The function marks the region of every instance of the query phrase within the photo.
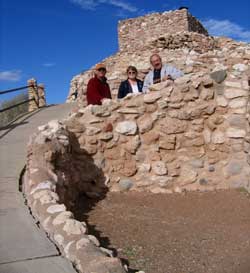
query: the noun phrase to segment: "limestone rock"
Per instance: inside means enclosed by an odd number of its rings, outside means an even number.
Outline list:
[[[235,64],[233,67],[233,69],[237,71],[242,72],[246,71],[248,68],[249,67],[245,64],[239,63],[240,64]]]
[[[155,84],[151,85],[149,88],[150,91],[160,91],[165,88],[169,86],[169,82],[165,81]]]
[[[119,187],[121,191],[127,191],[131,189],[133,187],[134,183],[132,180],[128,179],[121,179],[118,184],[119,184]]]
[[[138,168],[138,172],[145,173],[146,173],[150,172],[151,168],[151,164],[147,163],[143,163],[139,165]]]
[[[117,132],[124,135],[135,135],[137,131],[137,124],[133,121],[122,121],[124,122],[119,122],[116,127],[115,129],[116,131]]]
[[[86,224],[82,222],[77,221],[73,219],[67,219],[63,228],[63,229],[67,234],[68,235],[76,235],[85,234],[87,231]]]
[[[152,170],[155,174],[160,176],[165,175],[166,175],[168,171],[166,165],[163,161],[155,161],[157,162],[153,162],[152,165]]]
[[[159,148],[167,150],[173,150],[175,149],[176,141],[176,136],[174,135],[170,135],[165,137],[164,137],[160,139],[159,144]]]
[[[141,143],[140,137],[137,134],[136,136],[130,139],[126,145],[126,147],[125,147],[127,151],[128,151],[132,154],[135,154]]]
[[[223,132],[219,131],[216,131],[212,133],[212,143],[217,144],[223,144],[225,141],[225,134]]]
[[[234,98],[248,96],[248,91],[240,89],[232,88],[226,88],[224,92],[224,96],[229,99],[233,99]]]
[[[176,119],[167,117],[161,121],[160,124],[160,128],[161,132],[165,133],[166,134],[171,134],[182,133],[186,130],[187,124],[186,126],[186,122]]]
[[[218,106],[225,107],[228,105],[228,101],[222,96],[217,96],[216,101]]]
[[[244,138],[246,135],[246,131],[241,129],[231,128],[229,128],[226,133],[229,138]]]
[[[241,108],[246,107],[247,103],[247,99],[245,98],[238,98],[231,100],[229,103],[229,107],[232,108]]]
[[[180,185],[184,186],[195,182],[197,179],[198,173],[195,171],[191,169],[189,168],[191,167],[185,166],[181,169],[181,174],[179,180],[180,178]]]
[[[144,96],[144,102],[148,104],[150,104],[154,103],[163,96],[161,94],[160,92],[151,92],[145,95]]]
[[[210,74],[211,78],[217,83],[221,83],[226,79],[227,75],[227,71],[225,70],[217,70],[219,71],[215,71]]]
[[[93,136],[101,132],[101,129],[96,127],[87,127],[86,130],[86,132],[85,132],[87,136]]]
[[[142,117],[137,120],[139,121],[137,121],[140,133],[142,133],[142,134],[149,131],[153,128],[153,121],[151,117],[152,116],[144,116],[146,115],[142,116]]]
[[[68,219],[72,219],[73,217],[73,216],[72,212],[68,211],[64,211],[62,212],[56,216],[52,223],[54,224],[52,225],[59,225],[65,223],[66,220]]]
[[[228,177],[240,174],[243,168],[242,162],[234,160],[232,160],[232,162],[231,160],[227,166],[226,165],[225,172]]]
[[[51,214],[62,212],[66,211],[66,208],[64,204],[58,205],[60,204],[56,204],[56,205],[49,206],[47,209],[47,212]]]
[[[190,161],[190,165],[194,168],[203,168],[204,166],[204,160],[200,159],[194,159]]]

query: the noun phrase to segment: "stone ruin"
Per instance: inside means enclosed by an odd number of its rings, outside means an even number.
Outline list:
[[[72,211],[80,195],[84,194],[90,198],[99,198],[109,191],[145,191],[169,194],[187,191],[209,191],[233,188],[244,188],[250,191],[250,126],[249,74],[250,54],[250,45],[223,38],[209,37],[200,23],[191,17],[183,17],[188,11],[183,10],[162,14],[164,20],[171,20],[171,16],[187,21],[192,26],[183,24],[181,32],[160,37],[148,42],[140,52],[129,52],[127,41],[120,39],[121,50],[114,56],[105,60],[110,72],[108,77],[112,85],[114,100],[106,100],[102,106],[85,106],[84,95],[87,80],[92,70],[73,78],[71,92],[76,87],[80,93],[79,105],[67,119],[62,121],[52,121],[38,128],[38,132],[31,137],[28,146],[28,155],[24,185],[24,191],[29,205],[34,216],[61,250],[72,262],[79,272],[114,273],[127,272],[126,268],[118,258],[113,257],[110,251],[101,247],[97,239],[87,232],[87,224],[74,219]],[[142,95],[130,95],[121,100],[115,99],[115,92],[127,66],[133,64],[140,68],[141,76],[147,72],[148,56],[153,52],[159,52],[166,61],[174,63],[185,72],[184,76],[178,79],[174,83],[164,82],[151,86],[149,93]],[[120,23],[120,37],[126,37],[126,28],[129,24],[142,25],[146,28],[147,21],[162,20],[160,15],[150,15],[137,19],[130,20]],[[188,30],[201,32],[185,32]]]

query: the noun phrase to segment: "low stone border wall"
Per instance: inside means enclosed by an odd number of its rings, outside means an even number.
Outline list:
[[[80,272],[117,273],[126,271],[118,258],[111,257],[110,251],[101,247],[97,239],[87,233],[87,224],[76,220],[71,212],[81,193],[91,198],[99,198],[108,191],[149,191],[155,193],[168,193],[197,190],[202,191],[243,187],[249,190],[249,162],[250,133],[249,124],[249,88],[245,65],[239,64],[230,72],[224,70],[216,71],[210,75],[199,73],[186,75],[173,83],[163,82],[151,87],[151,92],[145,95],[129,96],[121,100],[105,100],[102,106],[90,106],[79,109],[63,122],[53,121],[39,128],[39,132],[32,136],[28,145],[28,156],[24,187],[24,191],[33,214],[50,237],[73,263]]]
[[[75,220],[73,214],[62,201],[60,197],[61,178],[56,173],[57,160],[61,160],[69,158],[70,150],[69,139],[69,135],[64,125],[56,121],[50,121],[47,125],[39,127],[39,132],[31,137],[28,147],[28,158],[24,180],[23,188],[27,201],[28,205],[31,209],[33,215],[51,239],[57,245],[60,250],[73,264],[78,271],[82,273],[123,273],[127,272],[119,259],[113,257],[112,251],[101,247],[97,238],[89,234],[86,223]]]

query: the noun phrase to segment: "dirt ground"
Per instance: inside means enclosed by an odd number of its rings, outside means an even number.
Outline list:
[[[250,196],[244,192],[238,191],[221,191],[219,192],[176,194],[171,195],[142,193],[108,193],[106,197],[98,202],[89,200],[83,197],[79,200],[77,209],[75,213],[78,219],[88,221],[90,232],[98,237],[102,245],[117,251],[118,256],[129,263],[130,272],[135,272],[142,269],[146,273],[250,273]]]

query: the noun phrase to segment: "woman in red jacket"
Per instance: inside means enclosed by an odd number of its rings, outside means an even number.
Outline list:
[[[111,99],[111,95],[110,88],[107,82],[107,78],[105,77],[106,73],[106,68],[104,64],[97,64],[95,68],[95,77],[89,80],[87,87],[87,101],[89,106],[89,104],[96,105],[100,105],[102,104],[102,100],[106,98]]]

